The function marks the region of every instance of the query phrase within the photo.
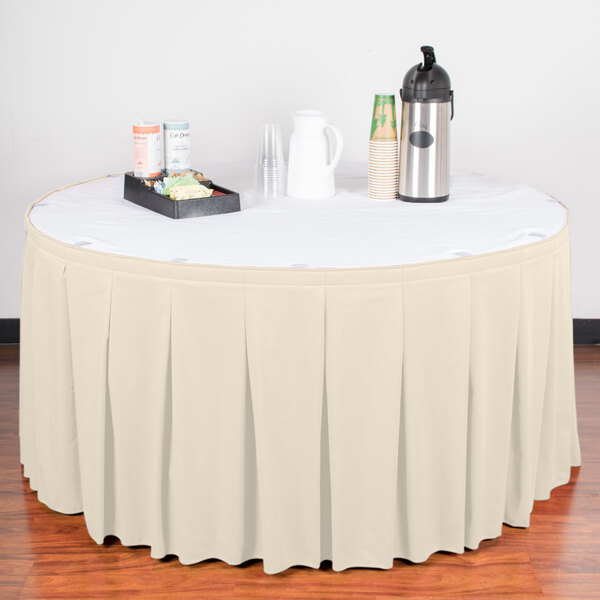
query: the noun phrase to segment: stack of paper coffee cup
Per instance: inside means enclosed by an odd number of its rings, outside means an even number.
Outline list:
[[[398,147],[395,102],[395,94],[377,94],[375,97],[369,145],[368,195],[370,199],[384,201],[397,199],[398,183]]]

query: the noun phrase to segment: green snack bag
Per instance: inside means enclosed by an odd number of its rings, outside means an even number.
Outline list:
[[[163,195],[169,196],[170,190],[173,186],[178,186],[197,185],[198,183],[197,181],[191,173],[187,173],[186,175],[182,176],[172,176],[164,179],[164,184]]]

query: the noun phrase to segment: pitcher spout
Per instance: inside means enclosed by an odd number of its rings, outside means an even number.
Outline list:
[[[327,122],[327,115],[321,111],[306,109],[291,112],[295,131],[306,133],[313,133],[317,134],[322,131]]]

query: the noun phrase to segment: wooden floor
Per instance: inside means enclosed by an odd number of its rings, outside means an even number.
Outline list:
[[[239,568],[216,561],[209,561],[192,566],[183,566],[173,557],[154,561],[145,547],[126,548],[115,538],[108,538],[103,547],[96,545],[87,534],[83,516],[65,516],[52,511],[40,503],[22,475],[18,452],[18,347],[0,346],[0,599],[108,598],[193,599],[322,599],[462,598],[484,598],[502,596],[513,598],[600,598],[600,347],[577,347],[575,357],[579,426],[584,466],[573,470],[571,483],[554,490],[550,500],[536,502],[529,529],[504,527],[502,538],[481,543],[480,549],[460,555],[437,553],[425,563],[416,565],[397,560],[392,570],[354,569],[340,573],[333,572],[330,564],[324,563],[320,570],[294,568],[278,575],[264,575],[261,561],[252,561]]]

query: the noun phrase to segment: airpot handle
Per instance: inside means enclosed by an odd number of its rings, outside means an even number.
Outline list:
[[[436,60],[434,52],[434,48],[430,46],[422,46],[420,49],[424,56],[424,60],[423,64],[417,69],[420,71],[427,71],[431,69]]]

